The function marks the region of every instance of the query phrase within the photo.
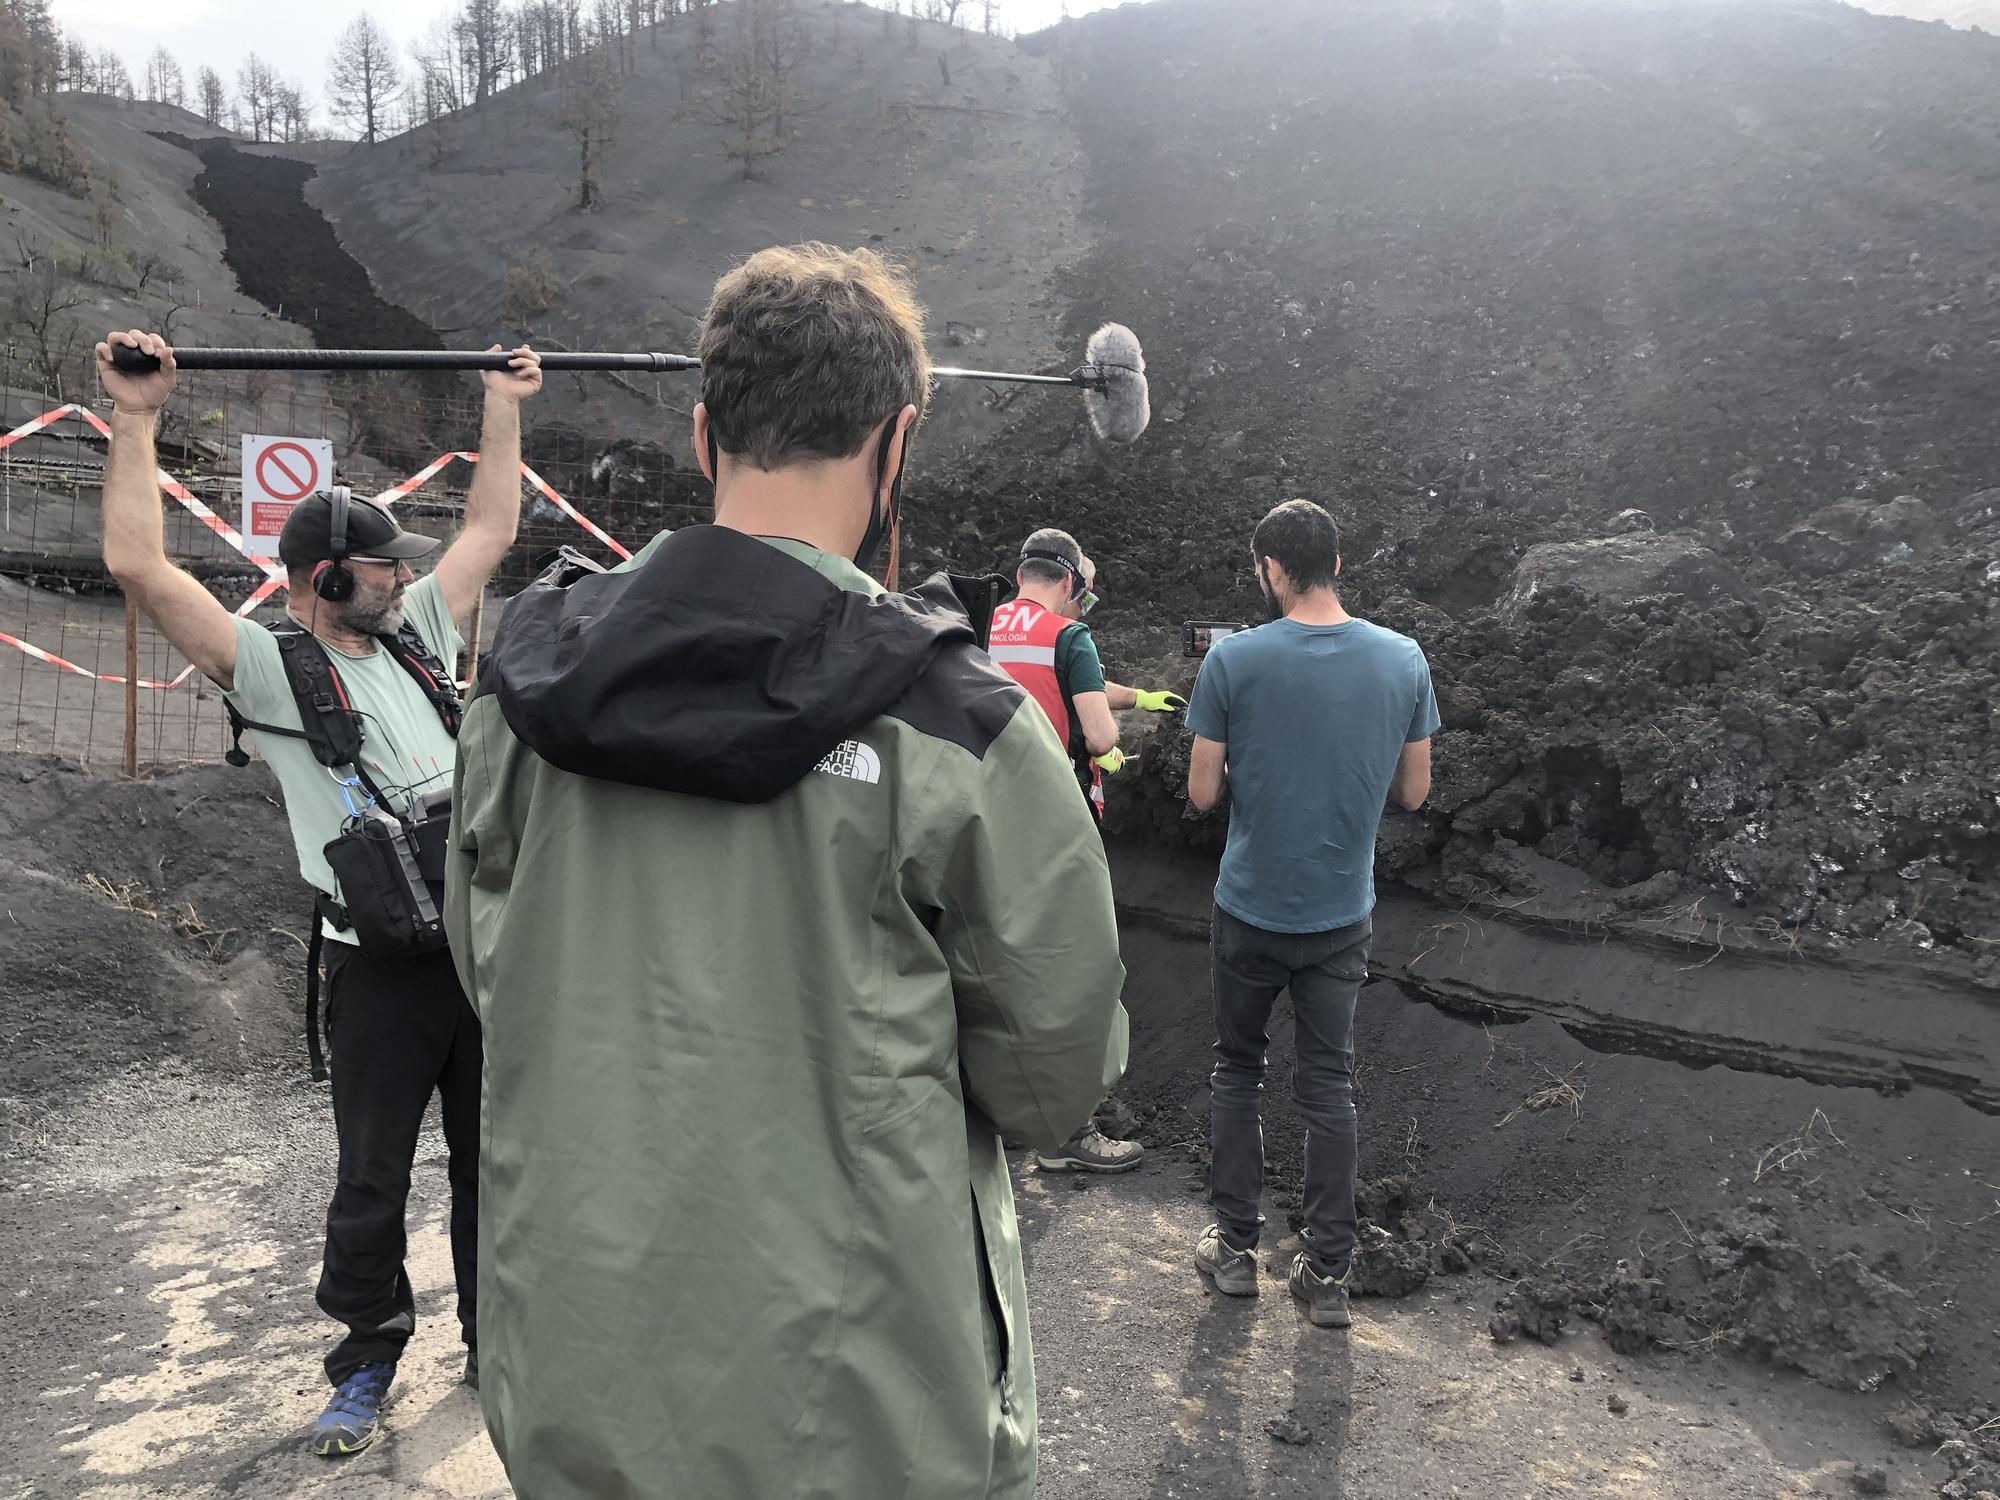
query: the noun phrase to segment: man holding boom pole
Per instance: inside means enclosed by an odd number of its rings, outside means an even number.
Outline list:
[[[122,589],[179,652],[224,690],[234,728],[252,730],[282,789],[302,874],[318,893],[308,979],[309,1026],[317,1001],[319,951],[325,946],[326,1028],[339,1155],[317,1302],[348,1331],[324,1361],[334,1394],[312,1433],[314,1451],[333,1458],[372,1444],[397,1362],[415,1327],[412,1288],[405,1270],[405,1209],[418,1133],[432,1093],[440,1093],[452,1199],[450,1232],[468,1384],[478,1385],[475,1270],[481,1074],[481,1026],[461,990],[426,880],[400,881],[385,853],[408,851],[419,866],[434,859],[441,891],[443,822],[437,803],[451,781],[460,706],[452,677],[463,642],[455,622],[467,618],[517,533],[520,505],[520,403],[541,388],[538,356],[522,346],[504,371],[486,372],[480,462],[459,536],[422,579],[411,566],[439,543],[401,529],[385,507],[337,492],[300,501],[281,533],[280,558],[289,571],[288,619],[271,628],[237,617],[167,557],[153,434],[177,379],[172,351],[159,336],[131,329],[96,345],[99,376],[114,405],[103,494],[105,562]],[[123,372],[112,361],[117,345],[159,357],[157,371]]]

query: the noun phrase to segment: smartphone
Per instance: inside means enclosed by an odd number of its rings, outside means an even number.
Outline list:
[[[1251,628],[1243,622],[1190,621],[1183,624],[1183,656],[1191,658],[1201,658],[1217,642],[1234,633]]]

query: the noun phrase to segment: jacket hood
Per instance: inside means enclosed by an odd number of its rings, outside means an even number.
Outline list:
[[[950,580],[941,574],[910,594],[872,597],[844,589],[762,539],[706,524],[666,536],[637,567],[613,572],[589,571],[589,564],[559,563],[509,603],[479,675],[478,696],[493,695],[513,735],[543,759],[568,773],[745,804],[767,801],[798,783],[827,755],[903,697],[943,652],[977,646],[979,637]]]

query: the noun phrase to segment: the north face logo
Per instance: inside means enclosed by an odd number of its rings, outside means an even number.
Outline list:
[[[848,740],[835,747],[814,769],[819,772],[873,784],[880,783],[881,763],[878,753],[867,745],[855,740]]]

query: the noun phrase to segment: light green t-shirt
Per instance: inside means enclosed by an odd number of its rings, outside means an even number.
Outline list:
[[[805,564],[837,586],[847,591],[878,597],[886,592],[882,584],[866,574],[849,559],[822,551],[805,542],[791,538],[759,535],[756,539]],[[635,555],[612,568],[611,572],[628,572],[645,564],[673,532],[667,529],[654,534]]]
[[[379,646],[363,657],[327,647],[329,657],[362,721],[362,761],[369,776],[402,811],[420,794],[451,785],[456,746],[427,696],[401,664]],[[303,879],[339,901],[342,897],[322,850],[339,832],[350,814],[340,786],[330,769],[321,766],[305,740],[254,734],[256,750],[278,776]],[[244,718],[286,729],[302,727],[276,638],[262,625],[245,619],[238,624],[234,682],[227,698]],[[441,662],[454,671],[463,644],[434,576],[426,576],[405,590],[406,618]],[[327,938],[353,941],[328,927]]]

